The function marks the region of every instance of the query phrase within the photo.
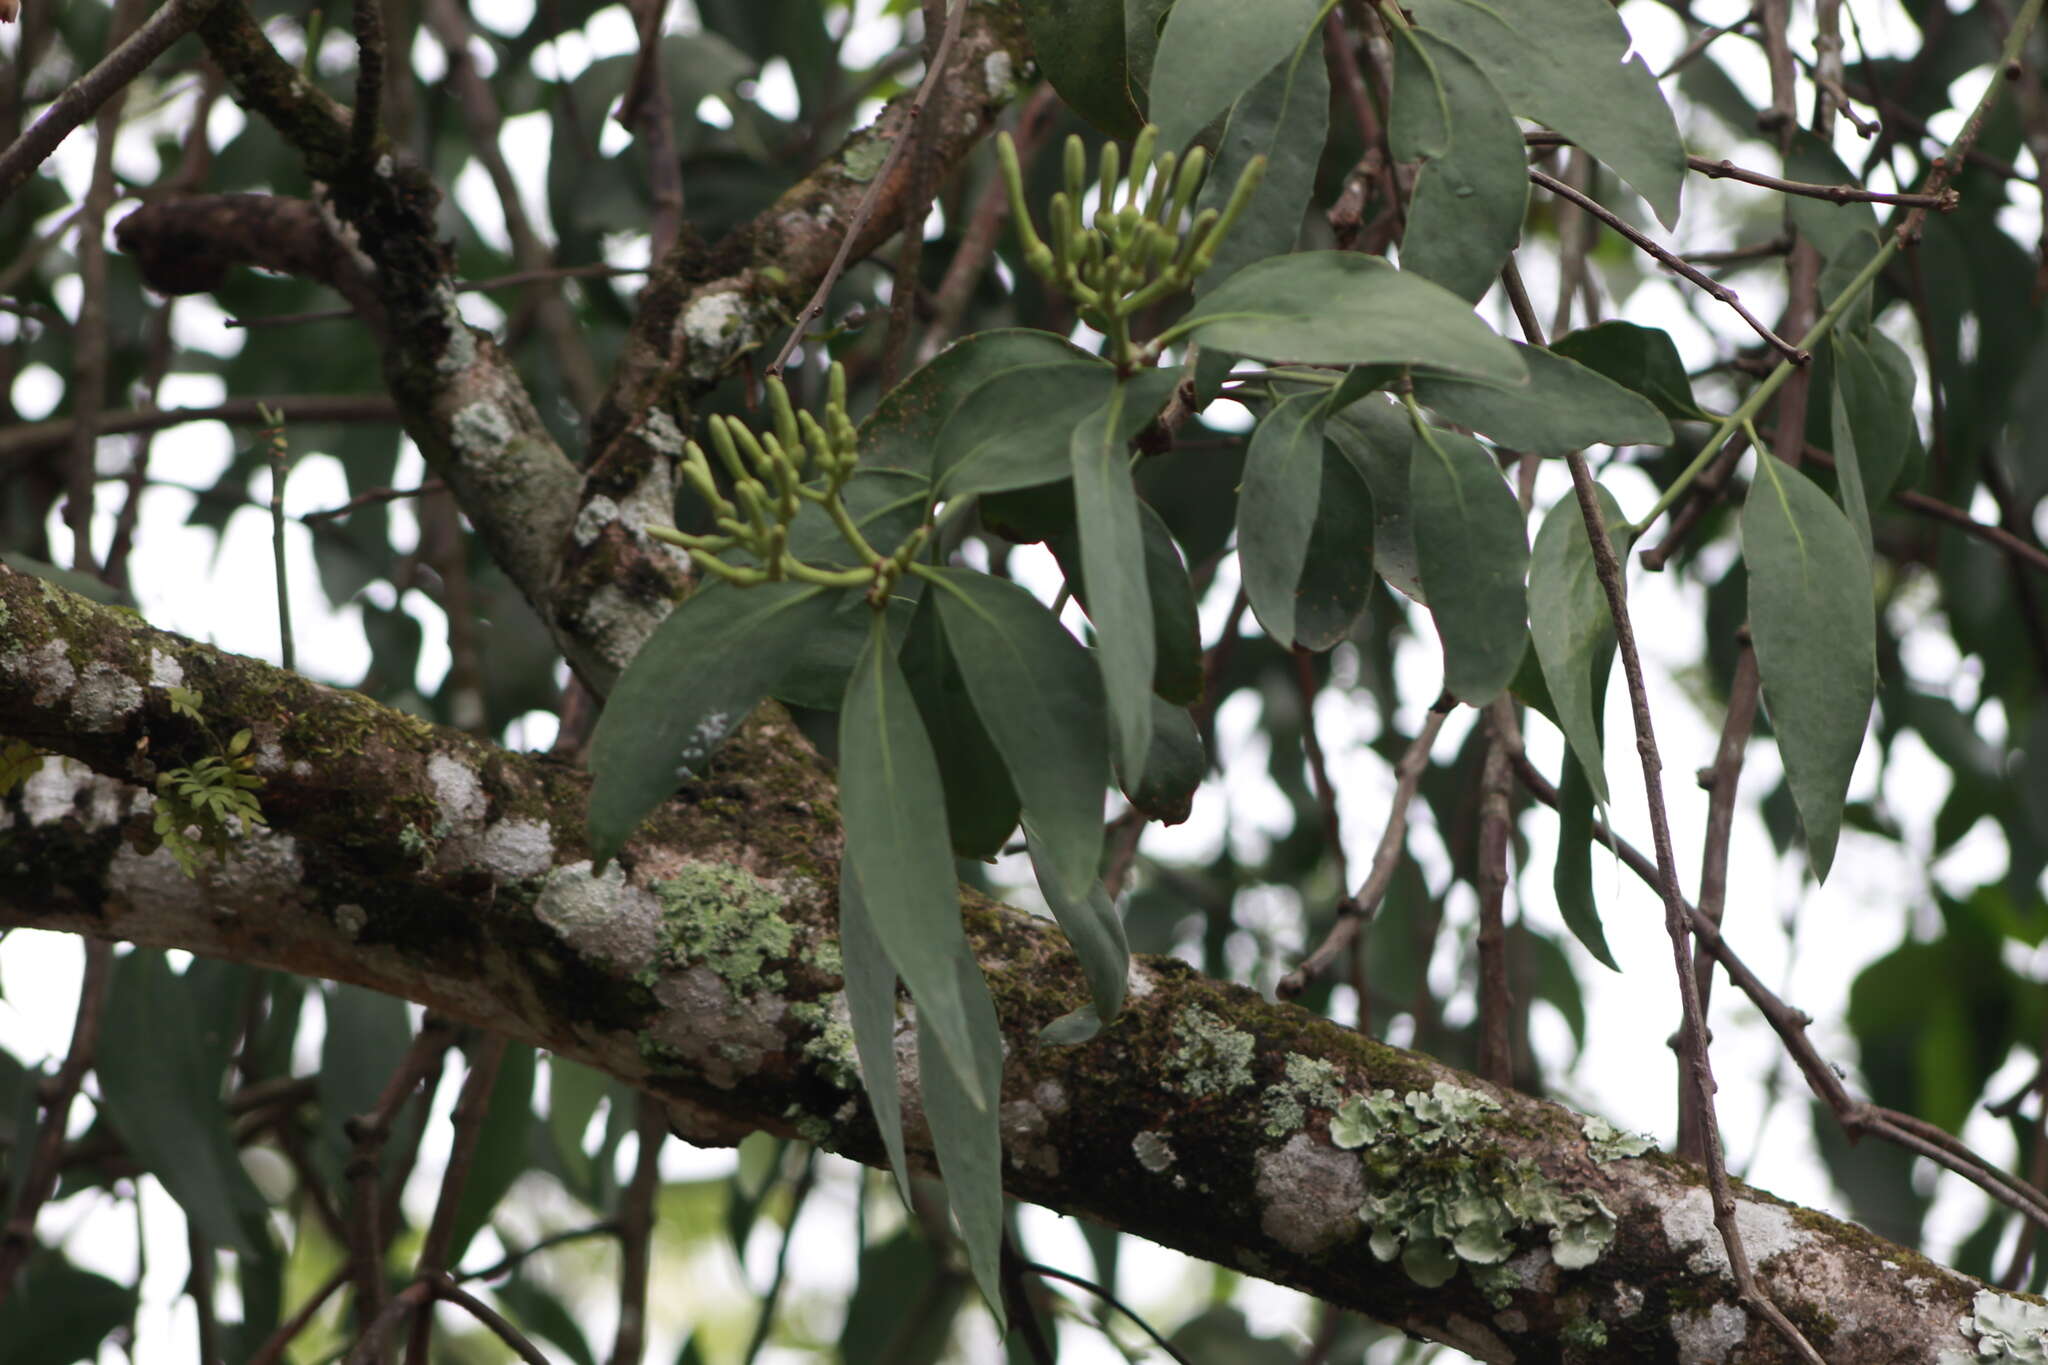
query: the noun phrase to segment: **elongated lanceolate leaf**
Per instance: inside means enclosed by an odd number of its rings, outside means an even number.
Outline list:
[[[1866,500],[1873,515],[1890,494],[1905,467],[1915,434],[1913,408],[1914,380],[1911,363],[1895,342],[1877,332],[1864,339],[1838,331],[1830,339],[1835,361],[1834,375],[1856,445]]]
[[[1201,735],[1189,711],[1154,696],[1151,700],[1151,735],[1141,779],[1131,780],[1119,757],[1117,764],[1118,783],[1133,806],[1151,820],[1170,826],[1184,822],[1190,815],[1195,794],[1207,772],[1208,759]]]
[[[1608,801],[1599,729],[1599,706],[1615,647],[1613,623],[1606,594],[1596,575],[1591,544],[1577,498],[1568,495],[1551,508],[1539,529],[1530,562],[1528,596],[1531,638],[1559,723],[1597,801]],[[1614,529],[1626,525],[1619,506],[1604,487],[1597,487],[1598,501],[1617,556],[1625,563],[1629,540]]]
[[[1839,833],[1844,799],[1875,696],[1875,623],[1870,568],[1853,529],[1839,507],[1804,476],[1767,453],[1759,453],[1759,468],[1747,496],[1741,519],[1742,550],[1748,571],[1750,623],[1766,707],[1777,737],[1789,787],[1806,832],[1809,855],[1817,878],[1824,879],[1831,865]]]
[[[1686,167],[1685,154],[1673,116],[1643,58],[1629,55],[1630,37],[1608,0],[1416,0],[1406,7],[1420,26],[1455,44],[1485,69],[1514,111],[1565,134],[1628,181],[1646,199],[1666,227],[1676,224]]]
[[[1619,321],[1609,321],[1572,332],[1551,342],[1551,352],[1600,374],[1651,401],[1668,419],[1698,418],[1702,415],[1693,395],[1686,369],[1668,332]]]
[[[1142,777],[1151,735],[1153,677],[1156,651],[1137,498],[1125,449],[1124,426],[1125,386],[1119,386],[1105,405],[1088,416],[1073,430],[1071,460],[1082,560],[1091,594],[1089,606],[1110,713],[1115,719],[1122,771],[1133,784]]]
[[[1417,375],[1415,382],[1416,399],[1449,421],[1471,429],[1513,450],[1556,456],[1596,444],[1669,444],[1674,437],[1668,421],[1647,398],[1584,366],[1544,350],[1514,343],[1529,369],[1529,382],[1523,386],[1498,386],[1442,375]]]
[[[1152,121],[1159,126],[1161,147],[1178,151],[1271,68],[1295,50],[1319,15],[1320,0],[1266,0],[1250,5],[1241,0],[1176,0],[1163,27],[1151,68],[1149,109]]]
[[[1559,785],[1559,843],[1552,884],[1561,915],[1568,928],[1593,957],[1614,971],[1620,969],[1606,940],[1593,887],[1594,810],[1596,801],[1585,769],[1578,760],[1575,749],[1566,748]]]
[[[1121,1009],[1128,975],[1129,951],[1123,925],[1101,881],[1092,877],[1082,883],[1067,882],[1056,867],[1050,851],[1027,822],[1027,844],[1039,886],[1081,964],[1090,989],[1096,1025],[1112,1021]]]
[[[912,624],[897,654],[933,746],[945,794],[948,831],[953,851],[961,857],[992,861],[1006,845],[1019,819],[1020,801],[1003,757],[989,733],[955,656],[953,634],[941,626],[936,591],[926,591],[916,608]]]
[[[1489,454],[1473,439],[1427,426],[1417,426],[1410,465],[1410,508],[1421,577],[1445,652],[1445,687],[1460,700],[1477,707],[1486,704],[1512,680],[1524,650],[1526,611],[1525,577],[1530,553],[1519,506]]]
[[[941,568],[928,590],[976,711],[1021,799],[1035,842],[1063,886],[1086,887],[1096,878],[1101,851],[1103,794],[1108,778],[1108,735],[1100,673],[1086,651],[1026,589],[986,574]]]
[[[1468,303],[1441,286],[1358,253],[1327,251],[1276,256],[1244,267],[1195,306],[1183,321],[1205,347],[1263,360],[1345,365],[1404,364],[1440,369],[1506,384],[1525,383],[1528,372],[1513,347],[1473,314]]]
[[[858,872],[845,858],[840,867],[840,942],[845,995],[864,1086],[904,1205],[911,1206],[910,1176],[903,1133],[895,1039],[898,976],[877,934],[860,890]]]
[[[1238,504],[1238,550],[1244,587],[1251,606],[1265,631],[1285,649],[1294,646],[1296,597],[1320,500],[1323,462],[1324,395],[1311,393],[1291,397],[1274,406],[1254,431],[1248,450]]]
[[[958,405],[978,386],[1002,372],[1024,366],[1087,362],[1096,359],[1057,335],[1030,329],[998,329],[961,338],[896,385],[859,426],[858,442],[861,465],[903,469],[930,476],[939,433]]]
[[[909,988],[922,1024],[931,1028],[942,1045],[943,1060],[975,1103],[993,1116],[995,1096],[979,1088],[974,1033],[983,1016],[964,989],[960,961],[973,962],[961,927],[952,853],[945,830],[944,803],[937,764],[914,701],[878,620],[854,671],[840,716],[840,802],[846,838],[845,857],[858,877],[863,905],[891,966]],[[940,1059],[926,1056],[922,1070],[932,1069]]]
[[[590,808],[590,833],[594,859],[600,866],[611,858],[645,815],[696,773],[801,655],[813,632],[826,630],[841,595],[808,585],[782,581],[744,590],[721,585],[704,588],[685,600],[661,623],[620,678],[593,733],[590,760],[594,776]]]
[[[1474,303],[1490,289],[1510,251],[1518,244],[1529,188],[1522,133],[1498,88],[1471,57],[1429,31],[1410,28],[1393,35],[1394,78],[1388,134],[1396,159],[1420,164],[1408,210],[1401,251],[1401,268],[1422,275]]]
[[[1834,462],[1839,502],[1867,559],[1872,556],[1874,547],[1870,508],[1868,504],[1857,441],[1841,382],[1842,371],[1839,352],[1832,370],[1833,382],[1827,386],[1832,453]]]
[[[1299,235],[1328,133],[1329,83],[1319,27],[1306,32],[1294,49],[1232,103],[1216,156],[1197,201],[1197,209],[1223,209],[1246,166],[1256,157],[1266,157],[1266,171],[1250,202],[1219,245],[1210,269],[1195,282],[1196,295],[1206,293],[1248,263],[1292,250]]]
[[[980,971],[970,956],[956,959],[960,996],[975,1014],[969,1034],[974,1048],[974,1085],[967,1086],[952,1066],[930,1064],[939,1048],[931,1015],[920,1008],[917,1025],[922,1099],[948,1201],[968,1256],[969,1266],[1000,1331],[1006,1327],[999,1270],[1002,1235],[1002,1149],[993,1100],[983,1103],[978,1096],[999,1096],[1003,1053],[995,1013]]]

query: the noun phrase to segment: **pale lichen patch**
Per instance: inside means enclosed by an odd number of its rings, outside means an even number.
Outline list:
[[[843,1090],[856,1091],[860,1090],[860,1074],[856,1047],[845,997],[842,993],[831,997],[829,1003],[801,1002],[789,1006],[789,1014],[806,1032],[801,1054],[818,1068],[831,1083]]]
[[[1582,1116],[1581,1125],[1594,1160],[1601,1164],[1618,1159],[1637,1157],[1654,1148],[1656,1143],[1649,1136],[1619,1129],[1606,1119],[1596,1116]]]
[[[1028,1099],[1004,1102],[999,1108],[999,1129],[1008,1159],[1016,1168],[1035,1170],[1049,1177],[1057,1177],[1060,1167],[1058,1149],[1046,1139],[1049,1129],[1048,1117],[1037,1104]]]
[[[484,832],[477,860],[496,879],[502,882],[524,880],[544,874],[553,863],[554,851],[551,826],[548,822],[522,819],[508,819],[491,823]]]
[[[2040,1365],[2048,1360],[2048,1308],[1988,1289],[1978,1291],[1972,1303],[1972,1313],[1961,1316],[1957,1329],[1975,1342],[1972,1351],[1943,1350],[1936,1365],[1980,1365],[1984,1362],[2008,1362],[2012,1365]]]
[[[427,766],[428,778],[434,789],[438,811],[434,834],[438,839],[472,833],[482,825],[487,809],[487,800],[477,773],[467,765],[446,754],[438,753],[430,757]]]
[[[352,940],[358,938],[368,922],[368,914],[363,906],[353,903],[344,903],[335,907],[334,918],[336,926],[347,937]]]
[[[1357,1158],[1299,1133],[1281,1147],[1260,1152],[1257,1158],[1256,1194],[1261,1206],[1261,1231],[1298,1255],[1314,1255],[1357,1235],[1360,1229],[1354,1213],[1366,1193],[1364,1170]]]
[[[185,676],[181,663],[176,657],[156,647],[150,649],[150,686],[163,689],[184,684]]]
[[[1234,1028],[1201,1006],[1191,1005],[1180,1011],[1171,1028],[1180,1045],[1167,1059],[1168,1067],[1179,1075],[1182,1089],[1194,1096],[1222,1095],[1252,1083],[1251,1063],[1256,1041],[1250,1033]]]
[[[704,1079],[720,1089],[733,1089],[760,1069],[767,1058],[782,1051],[786,1001],[766,992],[735,1001],[723,977],[705,965],[663,974],[654,985],[654,994],[663,1011],[643,1035],[643,1056],[654,1065],[668,1056],[701,1070]]]
[[[1680,1365],[1722,1365],[1743,1342],[1747,1332],[1747,1316],[1741,1307],[1717,1302],[1700,1311],[1673,1314],[1670,1323]]]
[[[1170,1144],[1164,1135],[1151,1130],[1143,1130],[1135,1135],[1131,1144],[1134,1157],[1143,1168],[1155,1174],[1162,1174],[1174,1164],[1176,1156]]]
[[[514,423],[500,406],[479,398],[454,412],[449,427],[450,438],[459,453],[472,459],[480,458],[487,463],[494,462],[513,442],[518,433]]]
[[[662,904],[661,942],[666,960],[673,965],[702,961],[728,982],[735,996],[787,985],[781,970],[763,970],[767,961],[791,958],[795,937],[792,927],[783,917],[784,901],[773,889],[742,867],[733,864],[691,863],[652,887]]]
[[[1662,1228],[1674,1251],[1694,1246],[1688,1265],[1695,1274],[1731,1275],[1730,1264],[1722,1236],[1713,1219],[1712,1202],[1708,1190],[1694,1185],[1664,1204],[1661,1215]],[[1813,1233],[1798,1224],[1786,1207],[1738,1199],[1735,1214],[1737,1228],[1751,1263],[1761,1267],[1778,1255],[1799,1250],[1813,1239]]]
[[[11,650],[0,654],[0,670],[26,678],[33,686],[32,702],[36,707],[49,707],[71,693],[77,682],[77,676],[62,641],[52,639],[32,651]]]
[[[555,930],[578,953],[621,972],[635,974],[651,966],[660,944],[661,905],[651,893],[629,882],[617,863],[610,864],[602,876],[594,876],[588,859],[556,868],[545,882],[534,906],[535,917]]]
[[[576,544],[581,547],[588,547],[596,541],[608,525],[619,519],[619,508],[617,503],[608,496],[599,494],[590,498],[581,508],[574,523],[572,534]]]

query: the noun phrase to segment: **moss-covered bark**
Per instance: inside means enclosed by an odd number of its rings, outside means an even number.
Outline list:
[[[800,1135],[864,1161],[881,1161],[838,996],[834,876],[839,838],[833,789],[807,745],[775,714],[755,718],[708,777],[663,808],[603,876],[592,874],[582,831],[586,777],[171,634],[0,568],[0,730],[62,755],[5,800],[0,922],[124,939],[352,981],[570,1055],[668,1098],[683,1135],[715,1144],[759,1128]],[[1768,1360],[1787,1358],[1782,1342],[1738,1307],[1698,1172],[1552,1104],[1515,1094],[1158,958],[1135,963],[1127,1013],[1088,1045],[1045,1046],[1036,1032],[1087,997],[1076,962],[1050,923],[972,896],[965,915],[1007,1035],[1002,1123],[1009,1190],[1314,1294],[1493,1360]],[[1739,1212],[1749,1250],[1773,1296],[1831,1359],[1906,1362],[1969,1345],[1958,1326],[1981,1286],[1826,1216],[1744,1190]],[[249,727],[272,832],[242,839],[235,859],[187,881],[163,852],[141,853],[146,787],[158,766],[193,762],[218,734]],[[905,1068],[905,1105],[914,1152],[929,1152],[913,1066]],[[199,691],[205,728],[172,711],[169,687]]]

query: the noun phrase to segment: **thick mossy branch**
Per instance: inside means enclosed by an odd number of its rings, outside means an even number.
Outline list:
[[[815,757],[779,716],[756,718],[703,781],[682,790],[599,877],[582,844],[587,777],[163,631],[24,575],[0,570],[0,731],[61,754],[0,804],[0,923],[119,938],[360,983],[575,1057],[668,1098],[680,1130],[698,1142],[729,1142],[758,1127],[795,1134],[869,1163],[884,1160],[856,1078],[838,979],[834,877],[840,838],[833,789]],[[1126,1013],[1088,1045],[1050,1047],[1037,1031],[1088,997],[1073,954],[1050,923],[969,895],[966,924],[1001,1014],[1007,1050],[1000,1116],[1009,1191],[1292,1286],[1490,1360],[1786,1360],[1782,1340],[1739,1308],[1699,1172],[1550,1103],[1513,1093],[1158,958],[1134,963]],[[1769,1293],[1831,1359],[1914,1363],[1971,1345],[1959,1327],[1982,1286],[1840,1221],[1743,1189],[1736,1214]],[[246,835],[228,861],[187,880],[167,853],[140,854],[127,833],[148,819],[139,783],[204,755],[211,740],[171,704],[171,687],[202,690],[214,730],[247,730],[273,833]],[[930,1159],[913,1066],[903,1096],[912,1147]]]

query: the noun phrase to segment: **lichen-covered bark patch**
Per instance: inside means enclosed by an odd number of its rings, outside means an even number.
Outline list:
[[[1361,1229],[1355,1212],[1366,1194],[1362,1165],[1356,1157],[1318,1142],[1306,1134],[1297,1134],[1281,1147],[1261,1152],[1257,1159],[1256,1193],[1261,1206],[1261,1230],[1297,1255],[1314,1255],[1357,1235]]]

